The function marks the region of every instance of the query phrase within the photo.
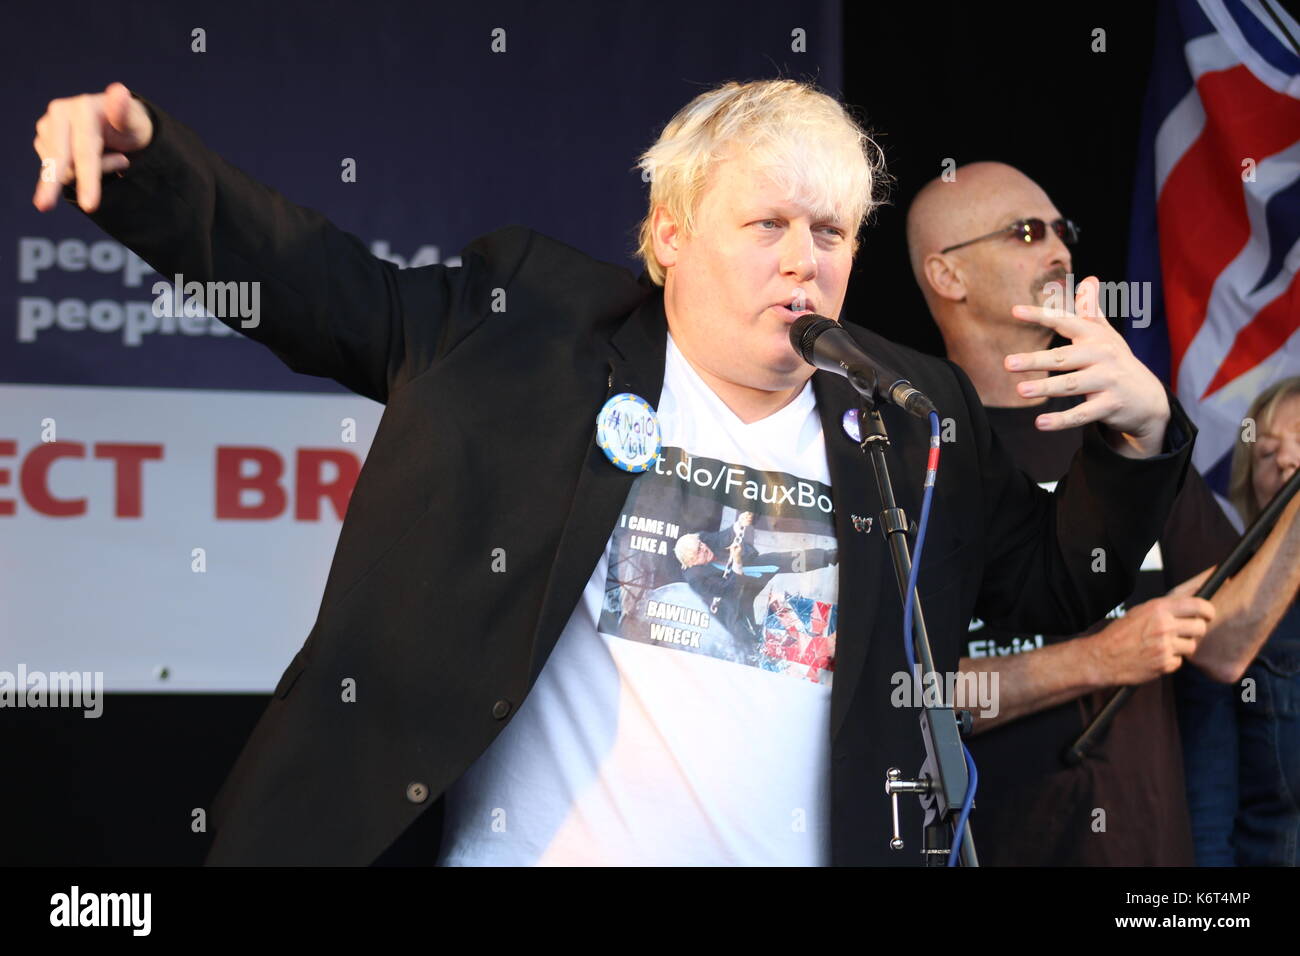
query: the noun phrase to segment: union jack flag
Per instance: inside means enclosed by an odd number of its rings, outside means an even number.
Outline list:
[[[1193,462],[1216,491],[1226,493],[1232,451],[1251,400],[1272,382],[1300,372],[1300,289],[1295,279],[1300,253],[1300,60],[1295,47],[1300,27],[1274,0],[1195,0],[1162,5],[1140,143],[1129,259],[1130,278],[1151,282],[1152,304],[1148,323],[1126,323],[1126,335],[1134,353],[1170,386],[1200,429]]]
[[[834,667],[837,618],[837,605],[798,595],[772,596],[764,626],[764,644],[762,650],[768,662],[777,663],[783,672],[802,676],[815,683],[829,684]]]

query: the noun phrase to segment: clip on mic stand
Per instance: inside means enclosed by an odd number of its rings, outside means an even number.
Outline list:
[[[1231,553],[1196,592],[1195,597],[1210,599],[1230,576],[1234,575],[1254,555],[1290,500],[1300,491],[1300,470],[1297,470],[1274,496],[1243,535]],[[1116,691],[1082,734],[1066,748],[1061,757],[1068,766],[1076,766],[1082,763],[1108,729],[1119,711],[1137,690],[1136,686],[1125,686]]]
[[[891,849],[900,850],[904,845],[899,833],[898,793],[917,793],[926,812],[925,838],[922,850],[925,866],[946,866],[953,834],[970,783],[958,727],[958,716],[952,707],[932,706],[933,699],[944,704],[942,694],[923,694],[919,721],[927,755],[916,780],[903,780],[897,767],[888,769],[884,790],[891,800],[893,827]],[[909,520],[895,501],[885,454],[889,439],[874,396],[875,377],[854,373],[847,376],[861,397],[859,420],[862,433],[861,450],[870,457],[884,510],[880,518],[888,538],[901,601],[906,605],[906,591],[912,565],[907,538]],[[913,597],[913,634],[923,688],[931,680],[936,688],[944,687],[940,674],[936,674],[919,595]],[[970,826],[967,820],[960,848],[962,866],[979,866]],[[968,711],[961,711],[964,732],[969,732],[972,719]]]

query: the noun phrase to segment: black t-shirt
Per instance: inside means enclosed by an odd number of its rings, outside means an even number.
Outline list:
[[[1108,700],[1114,690],[1096,692],[981,733],[967,741],[981,776],[971,823],[983,865],[1194,865],[1172,679],[1167,677],[1142,685],[1119,713],[1107,733],[1081,767],[1066,767],[1060,756]],[[1160,540],[1144,563],[1134,595],[1110,616],[1157,596],[1225,558],[1239,537],[1198,473],[1190,469]],[[1043,433],[1033,426],[1037,415],[1072,408],[1078,398],[1055,398],[1035,407],[986,409],[991,427],[1017,465],[1034,480],[1046,484],[1064,475],[1082,442],[1079,429]],[[972,622],[964,656],[975,658],[1029,652],[1046,644],[1070,639],[1073,635],[1032,635],[1003,632],[976,620]]]

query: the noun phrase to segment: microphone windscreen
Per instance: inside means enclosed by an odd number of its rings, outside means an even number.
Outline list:
[[[810,313],[797,318],[790,328],[789,335],[792,348],[809,364],[813,364],[813,347],[816,340],[826,329],[837,324],[832,320],[814,313]]]

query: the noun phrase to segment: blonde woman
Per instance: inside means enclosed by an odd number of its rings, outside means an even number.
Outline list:
[[[1187,667],[1180,674],[1180,713],[1188,794],[1199,865],[1294,866],[1300,863],[1300,605],[1294,599],[1239,684],[1215,685]],[[1249,525],[1300,465],[1300,379],[1299,375],[1278,382],[1260,394],[1251,405],[1233,459],[1229,496],[1245,523]],[[1297,498],[1280,521],[1285,522],[1300,503]]]

